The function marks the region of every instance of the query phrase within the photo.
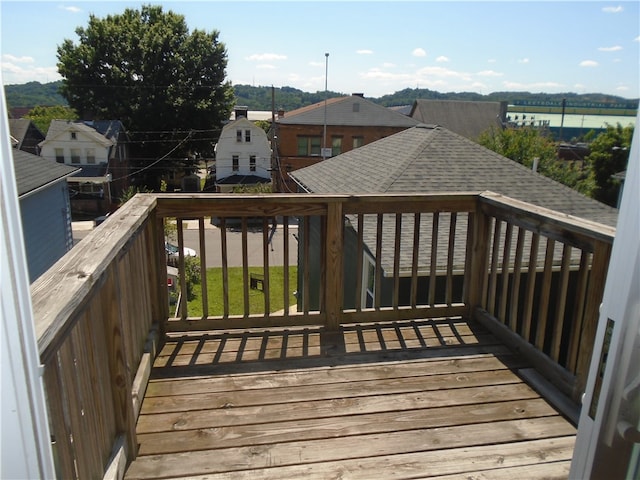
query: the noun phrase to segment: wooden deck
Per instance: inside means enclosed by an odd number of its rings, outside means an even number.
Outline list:
[[[574,444],[576,428],[519,377],[519,371],[529,367],[479,326],[458,318],[343,327],[340,334],[327,334],[320,328],[214,333],[204,336],[172,336],[157,357],[137,424],[139,455],[126,472],[126,478],[275,479],[363,479],[470,478],[476,479],[567,478]]]

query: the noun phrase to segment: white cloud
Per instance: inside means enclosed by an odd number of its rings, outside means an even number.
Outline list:
[[[633,40],[636,42],[640,42],[640,36],[638,36]]]
[[[518,60],[518,63],[524,64],[528,64],[529,63],[529,59],[527,58],[523,58]]]
[[[603,12],[608,13],[620,13],[624,10],[622,6],[619,5],[619,6],[612,7],[614,6],[608,7],[603,7],[602,10]]]
[[[13,55],[9,54],[2,54],[2,59],[10,63],[34,63],[34,58],[32,57],[27,56],[17,57]]]
[[[585,60],[581,62],[580,61],[579,66],[584,67],[596,67],[598,66],[598,62],[591,60]]]
[[[269,61],[286,60],[288,56],[279,54],[271,53],[265,53],[261,54],[254,54],[244,58],[247,60],[252,61]]]
[[[82,9],[78,7],[74,6],[69,6],[62,5],[58,6],[59,9],[74,13],[78,13],[82,12]]]
[[[56,66],[48,67],[34,67],[30,65],[25,66],[23,60],[22,64],[16,62],[6,61],[2,61],[0,64],[4,84],[22,84],[33,81],[37,81],[41,83],[48,83],[61,79]],[[9,55],[4,54],[3,59],[8,60]]]
[[[449,62],[450,61],[448,57],[444,56],[439,56],[436,58],[436,62],[443,63]]]
[[[483,77],[499,77],[505,75],[502,73],[491,70],[485,70],[483,71],[477,72],[476,75]]]
[[[488,63],[497,63],[497,60],[492,58],[493,59],[490,59],[489,58]]]
[[[256,66],[257,69],[269,70],[273,70],[277,68],[276,66],[269,64],[261,64]]]
[[[397,66],[394,64],[389,62],[385,62],[384,64],[383,62],[383,67],[386,68],[394,68]]]
[[[623,47],[619,46],[615,45],[617,46],[607,47],[599,47],[598,50],[601,51],[606,52],[610,52],[619,51],[623,49]]]
[[[415,48],[412,52],[412,56],[419,57],[424,57],[428,54],[427,53],[424,49],[420,48]]]
[[[366,49],[361,49],[356,51],[356,53],[360,55],[370,55],[374,53],[372,50]]]
[[[616,86],[616,91],[618,91],[622,93],[625,93],[629,91],[629,88],[626,86],[618,86],[617,88]]]

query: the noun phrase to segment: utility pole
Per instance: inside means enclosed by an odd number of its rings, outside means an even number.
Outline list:
[[[326,146],[327,124],[327,107],[328,87],[327,89],[328,83],[328,63],[329,53],[325,53],[325,87],[324,110],[324,126],[323,131],[322,154],[322,160],[326,160]]]

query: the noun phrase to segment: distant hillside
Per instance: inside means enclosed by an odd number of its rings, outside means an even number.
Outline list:
[[[567,106],[584,107],[613,108],[635,110],[638,106],[638,99],[626,99],[622,97],[594,93],[590,94],[563,93],[555,94],[520,92],[496,92],[486,95],[470,92],[456,92],[442,93],[426,89],[408,89],[410,88],[377,98],[365,97],[383,106],[392,106],[411,105],[417,99],[465,100],[470,101],[506,101],[510,104],[527,105],[546,105],[559,106],[565,98]],[[31,108],[38,106],[68,105],[66,101],[58,92],[61,81],[43,84],[32,82],[20,85],[5,85],[5,93],[10,109],[21,108]],[[312,93],[306,92],[290,87],[274,88],[275,108],[288,111],[325,100],[325,91]],[[251,110],[272,110],[272,87],[263,86],[235,85],[236,104],[246,106]],[[328,98],[347,95],[354,92],[342,93],[330,91],[326,93]]]

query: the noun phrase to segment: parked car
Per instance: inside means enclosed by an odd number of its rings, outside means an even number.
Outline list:
[[[167,263],[170,265],[177,264],[179,257],[179,247],[175,245],[165,241],[165,249],[167,257]],[[185,257],[197,257],[196,251],[188,247],[184,247],[183,252]]]

